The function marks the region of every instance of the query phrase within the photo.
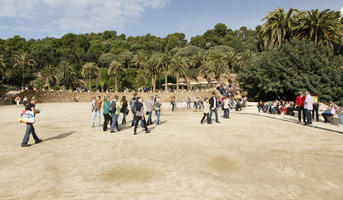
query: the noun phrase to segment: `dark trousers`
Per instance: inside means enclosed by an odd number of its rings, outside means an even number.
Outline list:
[[[312,110],[304,109],[306,118],[306,124],[312,124],[312,114],[311,116]]]
[[[35,131],[34,127],[32,123],[26,123],[26,132],[23,139],[22,143],[22,147],[23,145],[27,145],[27,142],[28,144],[30,134],[32,133],[33,139],[34,137],[35,142],[39,142],[40,140],[37,136],[35,132]]]
[[[298,119],[300,123],[301,121],[301,112],[303,116],[303,121],[306,122],[305,114],[303,105],[302,107],[298,107]]]
[[[204,114],[201,120],[201,123],[204,123],[205,118],[206,119],[208,124],[210,124],[209,113],[204,113]]]
[[[175,103],[172,103],[172,111],[176,110],[175,109]]]
[[[145,118],[142,119],[142,116],[135,116],[135,120],[134,118],[135,122],[134,127],[134,133],[136,133],[137,128],[139,121],[142,121],[144,129],[145,129],[145,132],[149,131],[148,130]]]
[[[322,115],[325,121],[325,123],[329,122],[331,121],[327,118],[334,115],[326,113],[322,113]]]
[[[229,118],[229,109],[224,109],[224,118]]]
[[[318,103],[314,103],[313,106],[312,117],[313,121],[315,118],[317,122],[318,120],[319,122],[319,112],[318,114],[319,110],[319,104]],[[316,118],[315,117],[316,115]]]
[[[214,111],[215,114],[216,120],[216,122],[219,122],[218,117],[218,112],[217,108],[215,108],[212,110],[211,108],[210,113],[210,117],[209,118],[211,123],[212,119],[212,115]]]
[[[112,121],[112,116],[111,118],[110,114],[103,114],[104,118],[103,129],[103,131],[106,131],[108,127],[107,126],[109,123],[111,126],[113,119]]]
[[[132,124],[131,122],[131,127],[134,126],[135,122],[135,113],[131,108],[131,111],[133,115]]]

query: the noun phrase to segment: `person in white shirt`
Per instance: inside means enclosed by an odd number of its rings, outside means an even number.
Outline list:
[[[207,119],[207,123],[210,124],[209,111],[210,113],[210,106],[208,102],[208,100],[206,97],[203,103],[204,107],[203,112],[203,116],[201,120],[201,124],[204,124],[204,120]]]
[[[223,102],[224,117],[225,118],[230,118],[229,116],[230,106],[230,102],[227,97],[224,97]]]
[[[218,119],[218,99],[216,97],[216,93],[214,92],[213,91],[212,96],[209,100],[210,108],[210,123],[212,120],[212,114],[215,113],[216,121],[216,123],[220,123]]]
[[[306,96],[304,104],[305,115],[306,119],[305,125],[309,125],[312,124],[312,117],[311,112],[312,114],[314,100],[312,96],[311,96],[309,91],[306,91]]]

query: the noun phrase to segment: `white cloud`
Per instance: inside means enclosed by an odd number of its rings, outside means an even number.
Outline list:
[[[110,29],[120,29],[127,23],[138,18],[149,9],[156,9],[164,7],[170,0],[0,0],[0,19],[6,17],[13,19],[18,22],[10,25],[15,29],[19,28],[18,26],[30,26],[35,25],[31,22],[36,22],[37,27],[44,27],[45,31],[48,30],[56,31],[65,33],[68,32],[98,32]],[[31,27],[20,27],[29,29]],[[24,22],[29,22],[28,25]]]

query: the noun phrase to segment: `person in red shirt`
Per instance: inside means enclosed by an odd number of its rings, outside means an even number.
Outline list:
[[[300,123],[301,121],[301,112],[303,115],[303,122],[306,123],[304,109],[304,102],[306,97],[304,96],[302,92],[301,93],[300,91],[299,96],[297,96],[296,101],[298,113],[298,119]]]

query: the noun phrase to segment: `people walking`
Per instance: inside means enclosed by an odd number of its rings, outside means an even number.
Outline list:
[[[304,110],[304,105],[305,97],[302,92],[300,92],[296,99],[296,101],[298,112],[298,121],[301,122],[301,114],[303,114],[303,121],[306,122],[306,120]]]
[[[314,101],[312,96],[311,96],[309,91],[306,91],[306,95],[304,103],[304,108],[306,119],[305,125],[309,125],[312,124],[312,117],[313,105]]]
[[[28,100],[26,96],[23,98],[23,106],[26,107]]]
[[[139,121],[142,121],[143,123],[144,128],[145,132],[145,133],[149,133],[150,131],[148,130],[145,118],[144,111],[144,107],[142,98],[139,98],[138,101],[135,106],[136,113],[135,118],[134,131],[134,135],[138,134],[137,133],[137,128]]]
[[[262,110],[263,113],[264,111],[264,103],[261,99],[257,105],[258,109],[258,113],[259,112]]]
[[[40,140],[36,134],[35,129],[33,125],[33,123],[26,123],[26,131],[23,139],[21,145],[23,147],[27,147],[32,145],[28,144],[30,134],[32,134],[33,137],[35,141],[35,144],[41,143],[42,142],[41,138]],[[40,113],[39,109],[36,109],[37,100],[34,98],[25,108],[25,110],[30,111],[32,111],[34,115]]]
[[[231,118],[229,117],[230,107],[230,102],[227,97],[223,97],[223,101],[222,101],[224,113],[224,116],[222,117],[227,118]]]
[[[100,114],[101,108],[101,104],[102,104],[101,100],[101,96],[98,96],[97,100],[96,97],[93,97],[91,104],[92,118],[92,127],[94,127],[95,121],[97,117],[98,120],[98,125],[100,128],[101,120]]]
[[[120,102],[118,101],[118,97],[119,96],[115,95],[113,100],[111,104],[110,103],[110,107],[109,110],[112,115],[112,122],[110,132],[113,133],[114,133],[114,128],[115,126],[118,133],[120,130],[118,123],[118,119],[120,114],[121,108],[122,107]]]
[[[123,113],[122,124],[126,124],[126,116],[128,113],[128,103],[126,99],[126,96],[123,96],[120,102],[122,106],[121,111],[122,115]]]
[[[204,124],[204,121],[206,118],[207,124],[210,124],[210,119],[209,114],[210,110],[210,106],[207,98],[205,98],[203,102],[204,107],[203,110],[203,116],[200,122],[202,124]]]
[[[146,102],[145,104],[146,108],[146,113],[148,116],[147,125],[151,125],[152,123],[152,115],[154,103],[153,102],[153,96],[151,96]]]
[[[108,96],[104,98],[103,109],[104,122],[103,125],[103,131],[107,131],[108,125],[109,123],[111,126],[112,122],[112,118],[109,112],[110,103],[109,98],[109,96]]]
[[[209,100],[210,108],[210,121],[212,124],[212,117],[213,113],[215,113],[216,121],[216,123],[220,123],[218,117],[218,99],[216,97],[216,93],[214,92],[213,91],[212,96]]]
[[[137,93],[134,93],[134,95],[131,99],[129,104],[130,104],[131,111],[133,115],[132,124],[131,122],[131,127],[133,127],[135,123],[135,111],[136,113],[135,109],[135,105],[137,102]]]
[[[172,106],[172,111],[176,110],[175,109],[175,96],[171,97],[170,103]]]
[[[155,103],[154,106],[156,117],[156,126],[159,125],[160,125],[160,118],[162,107],[162,105],[159,98],[157,98]]]

